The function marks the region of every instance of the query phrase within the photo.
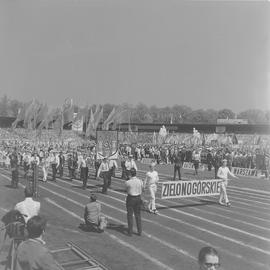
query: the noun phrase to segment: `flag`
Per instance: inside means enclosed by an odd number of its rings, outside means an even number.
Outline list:
[[[205,138],[205,134],[203,132],[202,137],[202,146],[205,146],[206,140]]]
[[[17,114],[17,118],[15,120],[12,124],[12,127],[13,129],[17,127],[17,125],[19,122],[24,120],[25,116],[25,114],[26,110],[31,103],[32,102],[27,102],[29,103],[24,104],[24,106],[20,108],[19,109]]]
[[[235,134],[234,134],[232,138],[232,143],[234,144],[238,144],[238,140]]]
[[[95,132],[94,121],[94,115],[92,109],[90,111],[90,117],[87,127],[86,132],[85,136],[86,134],[86,137],[88,137],[92,135],[93,136],[95,136]]]
[[[103,117],[103,107],[101,107],[100,111],[94,114],[94,128],[97,129],[99,123]]]
[[[258,136],[256,143],[256,145],[259,145],[261,142],[261,136]]]
[[[121,124],[121,123],[129,121],[127,120],[128,114],[128,109],[120,107],[119,107],[116,112],[113,120],[112,121],[113,124],[112,129],[115,130],[117,129],[117,125]]]
[[[36,112],[37,101],[34,99],[33,99],[29,106],[26,109],[24,117],[24,126],[27,128],[31,128],[31,122],[34,116],[35,110]]]
[[[109,126],[110,124],[113,120],[114,119],[116,110],[115,107],[114,107],[107,118],[103,123],[102,129],[105,130],[109,130]]]
[[[73,120],[73,115],[74,111],[73,100],[68,98],[67,98],[64,103],[62,107],[62,112],[63,116],[62,117],[63,125],[66,124],[71,123]]]

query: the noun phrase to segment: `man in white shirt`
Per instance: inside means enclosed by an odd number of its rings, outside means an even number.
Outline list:
[[[102,192],[103,194],[107,194],[108,185],[109,181],[109,165],[108,160],[105,156],[104,159],[102,161],[98,170],[97,177],[98,178],[99,178],[101,173],[103,180],[103,187]]]
[[[57,167],[59,166],[60,160],[59,162],[59,157],[57,155],[55,151],[53,151],[50,160],[52,168],[52,181],[56,181],[56,179]]]
[[[129,180],[131,174],[130,171],[133,167],[136,171],[138,170],[135,162],[133,159],[133,155],[129,155],[128,161],[127,159],[125,162],[125,166],[126,170],[127,180]]]
[[[223,181],[220,184],[220,193],[219,204],[222,205],[230,206],[231,204],[228,199],[227,193],[226,189],[228,184],[228,176],[230,176],[234,178],[239,178],[232,173],[231,173],[228,167],[227,166],[227,161],[225,158],[222,162],[222,166],[218,168],[217,177]],[[225,203],[223,203],[223,200],[225,200]]]
[[[32,197],[33,197],[33,190],[28,187],[26,187],[24,191],[25,195],[25,200],[16,204],[14,209],[19,211],[24,217],[25,221],[25,223],[32,217],[38,215],[40,211],[40,202],[34,201]]]
[[[110,174],[109,172],[108,187],[112,186],[111,185],[111,178],[114,177],[115,177],[115,171],[118,167],[116,160],[112,159],[110,159],[109,162],[109,170]]]
[[[146,174],[146,178],[144,182],[144,188],[150,193],[150,197],[148,205],[148,209],[150,213],[152,213],[157,214],[158,212],[156,208],[155,201],[155,195],[157,191],[157,184],[159,180],[158,172],[154,170],[155,166],[155,164],[156,163],[152,162],[149,167],[150,167],[150,172],[149,170]]]
[[[141,216],[141,194],[143,190],[143,184],[142,180],[138,179],[136,176],[136,170],[133,168],[130,169],[131,176],[130,180],[126,181],[127,198],[126,199],[127,216],[128,226],[128,236],[132,236],[133,230],[133,212],[135,217],[137,228],[139,237],[142,233]]]

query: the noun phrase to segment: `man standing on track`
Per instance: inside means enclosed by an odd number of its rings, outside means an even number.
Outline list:
[[[58,156],[57,156],[55,151],[53,151],[50,160],[52,168],[52,181],[56,181],[56,178],[57,168],[59,165],[59,160]]]
[[[220,193],[219,204],[222,205],[230,206],[231,204],[228,199],[227,193],[226,189],[228,184],[228,176],[230,176],[237,179],[238,177],[231,173],[228,167],[227,166],[227,160],[223,158],[222,165],[218,170],[217,175],[218,178],[222,180],[221,184],[220,185]],[[225,200],[225,203],[222,201]]]
[[[85,189],[87,188],[88,173],[87,160],[86,154],[84,153],[82,157],[82,159],[81,157],[78,163],[78,168],[80,169],[80,173],[81,179],[83,183],[83,184],[82,188]]]
[[[126,199],[127,216],[128,226],[128,236],[132,236],[133,230],[133,212],[135,217],[136,222],[138,235],[141,236],[142,232],[141,215],[141,196],[143,189],[143,184],[142,180],[138,179],[136,176],[136,170],[132,167],[130,171],[131,176],[130,180],[126,181],[127,198]]]
[[[115,171],[118,167],[117,163],[115,159],[110,159],[109,162],[109,178],[108,187],[112,186],[111,185],[111,178],[114,177],[115,177]]]
[[[181,154],[178,149],[177,151],[176,149],[176,151],[173,156],[174,170],[174,175],[173,180],[176,180],[176,173],[178,173],[179,180],[181,180],[181,174],[180,170],[182,165],[181,160]]]
[[[104,161],[102,161],[98,170],[97,177],[98,178],[100,177],[100,173],[103,180],[103,187],[102,192],[103,194],[107,194],[108,185],[109,181],[109,165],[108,160],[105,156],[103,160]]]
[[[130,172],[133,167],[136,171],[138,170],[135,162],[133,158],[133,155],[130,154],[128,160],[125,161],[125,165],[126,171],[127,180],[129,180],[131,175],[131,173]]]
[[[158,212],[156,208],[155,201],[155,195],[157,191],[157,184],[159,180],[158,172],[154,170],[155,166],[155,164],[156,163],[152,162],[149,167],[150,167],[150,171],[146,173],[146,178],[144,184],[145,189],[147,189],[148,190],[150,194],[150,198],[149,202],[148,207],[149,212],[152,213],[157,214]]]

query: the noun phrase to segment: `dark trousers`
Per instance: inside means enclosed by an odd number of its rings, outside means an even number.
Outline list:
[[[68,168],[69,170],[69,175],[70,179],[76,178],[75,177],[75,169],[73,168]]]
[[[131,176],[130,170],[126,170],[126,180],[129,180]]]
[[[102,194],[103,193],[107,193],[108,186],[109,180],[110,176],[109,178],[110,172],[108,171],[104,171],[106,172],[102,172],[103,182]]]
[[[179,180],[181,180],[181,177],[180,166],[174,166],[174,178],[173,178],[175,181],[176,177],[177,172],[178,174]]]
[[[111,168],[109,172],[108,179],[108,187],[112,186],[111,185],[111,179],[114,175],[115,168]]]
[[[64,170],[63,166],[60,165],[59,168],[59,175],[61,179],[63,176],[63,170]]]
[[[132,234],[133,230],[133,214],[134,214],[136,222],[138,234],[140,234],[142,233],[141,214],[140,209],[141,211],[141,196],[132,196],[128,195],[126,201],[127,214],[128,228],[128,233],[131,234]]]
[[[218,179],[217,174],[219,167],[218,166],[214,166],[215,172],[215,179]]]
[[[52,164],[51,167],[52,165],[52,180],[55,181],[56,179],[56,175],[57,171],[56,164]]]
[[[81,172],[80,170],[81,177],[82,182],[83,180],[83,188],[86,188],[87,186],[88,171],[88,167],[81,167]]]
[[[12,187],[17,188],[18,186],[18,170],[16,169],[14,170],[12,170],[12,182],[11,183]]]

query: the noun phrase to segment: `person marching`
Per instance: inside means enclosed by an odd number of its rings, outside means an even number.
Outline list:
[[[44,156],[41,162],[42,166],[43,176],[43,182],[47,182],[48,171],[49,169],[50,164],[50,160],[48,152],[45,152]]]
[[[114,177],[115,177],[115,171],[118,167],[116,160],[112,159],[110,159],[109,162],[109,174],[108,187],[112,186],[111,185],[111,178]]]
[[[136,172],[135,168],[131,168],[130,172],[131,176],[130,180],[127,180],[125,184],[126,184],[127,195],[126,202],[127,213],[128,229],[128,236],[132,236],[133,230],[133,214],[134,214],[136,222],[138,235],[141,236],[142,232],[141,215],[141,196],[143,189],[143,181],[137,178],[136,176]]]
[[[87,188],[88,171],[87,162],[87,158],[85,152],[82,157],[80,159],[78,165],[79,170],[80,168],[81,181],[82,179],[83,184],[82,188],[85,189]]]
[[[229,169],[227,166],[227,160],[223,158],[222,165],[218,170],[217,175],[218,178],[222,180],[221,184],[220,185],[220,191],[219,204],[222,205],[230,206],[231,204],[228,198],[226,189],[228,184],[228,176],[238,179],[238,177],[233,174]],[[223,200],[225,200],[225,203],[223,203]]]
[[[74,177],[75,179],[75,175],[76,163],[75,159],[72,153],[69,153],[67,161],[69,173],[69,177],[71,181]]]
[[[125,161],[126,175],[127,179],[126,177],[126,180],[129,180],[131,176],[130,170],[133,168],[137,171],[138,170],[135,162],[133,159],[133,155],[130,154],[128,160]]]
[[[58,169],[60,178],[63,178],[63,172],[64,168],[65,158],[62,151],[60,151],[58,158],[59,158],[59,162]]]
[[[58,155],[57,157],[55,150],[52,154],[52,155],[50,159],[51,164],[52,168],[52,181],[56,181],[56,178],[57,168],[59,165],[59,160]]]
[[[179,180],[181,180],[181,172],[180,170],[182,165],[181,158],[181,154],[177,149],[177,152],[173,154],[173,158],[172,158],[174,165],[174,175],[173,180],[176,180],[176,173],[178,173]]]
[[[97,177],[98,178],[99,178],[101,174],[101,176],[103,179],[103,185],[102,192],[103,194],[107,194],[108,185],[109,179],[109,165],[108,160],[105,156],[102,161],[98,170]]]
[[[150,171],[146,173],[146,178],[144,182],[144,188],[149,191],[150,195],[150,197],[148,205],[148,209],[150,213],[152,213],[157,214],[158,212],[156,208],[155,201],[155,195],[157,191],[157,184],[159,180],[158,172],[155,169],[155,165],[157,165],[153,162],[152,162],[149,167],[150,167]]]
[[[198,175],[198,170],[200,162],[201,156],[200,158],[200,154],[198,150],[196,150],[193,156],[193,162],[195,171],[194,175]]]

